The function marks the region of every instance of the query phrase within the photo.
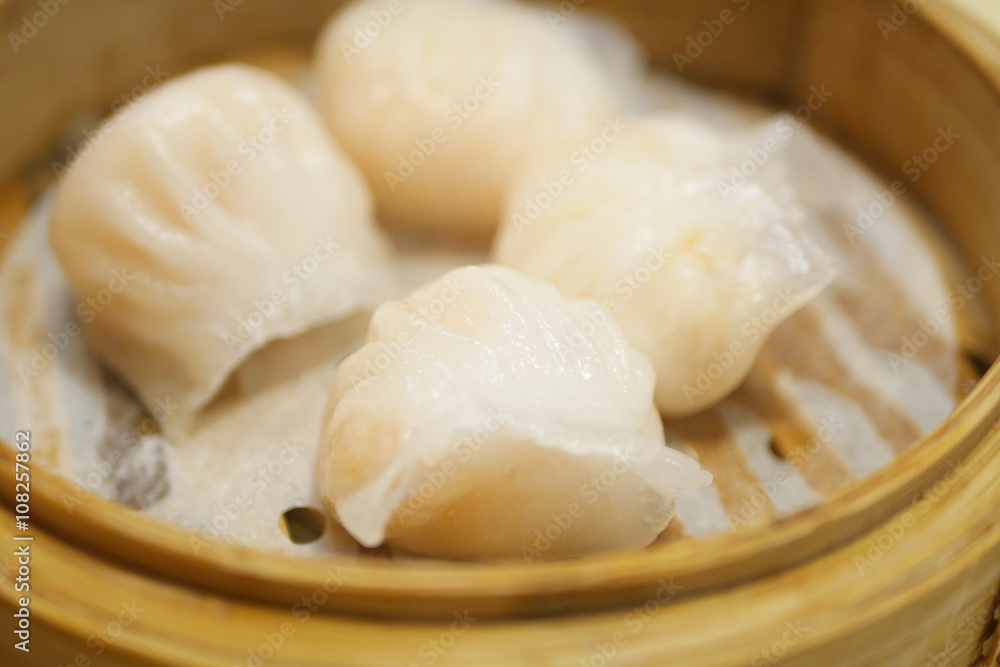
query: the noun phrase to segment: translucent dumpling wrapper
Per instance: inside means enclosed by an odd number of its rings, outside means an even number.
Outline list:
[[[554,147],[587,145],[608,128],[641,81],[642,60],[632,40],[614,25],[551,9],[546,11],[506,0],[408,0],[390,9],[383,0],[364,0],[350,4],[333,18],[320,37],[316,63],[320,106],[328,125],[368,178],[380,210],[399,226],[474,236],[491,234],[500,220],[504,188],[512,175]]]
[[[290,336],[384,300],[385,244],[373,223],[372,204],[362,176],[336,146],[304,96],[274,76],[246,66],[226,65],[206,68],[168,82],[106,120],[92,142],[58,185],[50,221],[50,241],[77,301],[77,312],[92,347],[132,388],[169,431],[185,428],[243,359],[270,340]]]
[[[324,502],[347,530],[366,547],[386,543],[415,553],[465,559],[523,556],[530,561],[621,548],[639,548],[651,543],[670,521],[680,492],[708,485],[712,478],[696,461],[665,446],[662,424],[652,401],[654,375],[648,360],[628,344],[616,322],[592,300],[566,300],[551,286],[504,267],[489,266],[455,269],[401,300],[382,305],[373,316],[366,345],[339,366],[323,420],[317,479]]]
[[[582,166],[564,155],[548,159],[520,176],[511,186],[504,219],[492,249],[494,260],[553,283],[564,295],[595,299],[617,318],[630,342],[650,357],[657,374],[656,404],[666,416],[695,414],[726,396],[745,378],[768,335],[785,319],[824,289],[837,273],[833,262],[822,248],[821,231],[799,203],[788,178],[785,154],[793,126],[781,117],[743,134],[723,135],[694,119],[665,114],[628,120],[620,137],[601,155]]]

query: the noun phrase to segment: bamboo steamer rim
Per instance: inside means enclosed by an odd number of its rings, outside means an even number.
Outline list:
[[[1000,370],[993,367],[946,421],[880,471],[841,490],[816,507],[767,526],[738,534],[661,544],[642,551],[599,555],[580,559],[527,565],[520,562],[466,563],[436,561],[383,562],[366,558],[338,557],[303,559],[193,539],[190,534],[148,519],[120,505],[92,496],[75,505],[83,492],[70,481],[43,469],[34,469],[33,506],[39,524],[89,550],[176,580],[242,596],[250,583],[258,597],[285,602],[324,585],[333,569],[343,571],[345,582],[325,606],[329,609],[393,616],[420,613],[449,615],[459,602],[484,615],[526,615],[622,603],[624,599],[642,600],[666,577],[685,587],[688,595],[736,583],[814,558],[898,512],[927,486],[968,455],[1000,419],[1000,405],[991,400],[1000,393]],[[910,19],[939,34],[978,73],[1000,101],[1000,67],[978,41],[961,42],[950,9],[930,5]],[[10,447],[0,448],[0,466],[13,474],[13,454]]]
[[[343,580],[328,607],[388,616],[437,609],[449,616],[457,603],[472,605],[477,613],[509,615],[503,601],[523,595],[540,598],[533,606],[536,613],[560,611],[585,592],[595,593],[593,608],[603,606],[602,597],[619,604],[624,594],[640,602],[666,578],[690,592],[735,583],[777,571],[818,555],[900,511],[925,487],[957,465],[991,429],[1000,416],[1000,408],[979,400],[1000,389],[1000,369],[993,368],[945,422],[878,472],[843,489],[818,506],[771,524],[740,533],[662,543],[635,552],[614,552],[570,560],[559,560],[529,565],[518,562],[468,562],[427,560],[385,561],[368,557],[301,558],[204,540],[178,528],[152,520],[120,504],[90,494],[81,502],[81,489],[67,479],[41,468],[34,471],[33,507],[47,527],[93,549],[181,581],[241,595],[250,582],[262,597],[282,602],[294,601],[304,592],[322,588],[334,572]],[[13,451],[2,447],[2,466],[13,474]],[[518,615],[532,614],[526,607]]]

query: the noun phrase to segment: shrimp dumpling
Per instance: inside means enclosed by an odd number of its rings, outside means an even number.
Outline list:
[[[317,480],[324,503],[351,534],[367,547],[385,543],[420,554],[465,559],[524,556],[527,560],[571,556],[618,548],[640,548],[652,542],[672,518],[675,500],[683,490],[706,486],[712,477],[694,460],[665,446],[662,424],[652,401],[654,375],[648,360],[628,344],[616,322],[593,301],[564,299],[553,287],[501,266],[459,268],[413,292],[409,297],[382,305],[373,316],[366,345],[338,367],[323,422]]]
[[[287,337],[381,302],[385,243],[374,225],[370,196],[360,174],[335,145],[304,96],[275,76],[246,66],[226,65],[205,68],[170,81],[104,121],[101,139],[67,172],[57,188],[50,220],[50,241],[79,305],[77,310],[91,346],[133,389],[168,431],[185,428],[198,410],[210,400],[240,361],[271,339]]]
[[[320,37],[316,63],[320,106],[328,125],[368,178],[380,211],[398,226],[475,237],[489,236],[499,222],[505,185],[514,174],[553,147],[589,143],[620,110],[641,78],[641,59],[631,39],[612,26],[529,7],[510,0],[406,0],[392,14],[383,0],[363,0],[349,4],[331,20]]]
[[[661,114],[632,120],[605,153],[582,168],[565,158],[554,158],[521,175],[510,188],[505,217],[494,244],[493,259],[551,283],[567,296],[595,299],[616,317],[630,342],[650,357],[657,374],[656,404],[666,416],[683,416],[702,410],[726,396],[745,378],[768,335],[786,318],[817,295],[834,278],[834,263],[824,252],[790,184],[784,162],[786,132],[781,119],[736,137],[727,137],[688,117]]]

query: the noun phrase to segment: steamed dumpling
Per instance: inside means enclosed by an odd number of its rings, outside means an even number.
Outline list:
[[[568,158],[551,160],[523,175],[511,187],[504,221],[494,244],[494,260],[553,283],[564,295],[595,299],[617,318],[630,342],[650,357],[657,374],[656,405],[669,417],[694,413],[725,397],[743,380],[770,331],[818,294],[834,277],[833,265],[818,243],[786,177],[783,126],[781,120],[744,136],[725,137],[694,120],[667,114],[630,120],[621,137],[593,162],[580,166]]]
[[[513,174],[555,146],[581,146],[613,131],[613,117],[620,111],[630,80],[638,80],[640,62],[630,41],[612,28],[503,0],[406,0],[392,13],[383,0],[362,0],[349,5],[333,18],[320,38],[316,62],[320,105],[326,121],[369,180],[379,209],[400,225],[472,236],[490,234],[499,222],[504,188]]]
[[[270,339],[287,337],[380,301],[384,245],[373,224],[371,202],[362,177],[335,145],[302,95],[274,76],[246,66],[227,65],[206,68],[168,82],[104,122],[104,131],[58,186],[50,221],[50,241],[79,304],[77,310],[93,349],[132,386],[144,403],[169,429],[182,428],[215,393],[239,362]]]
[[[615,548],[639,548],[652,542],[672,518],[675,500],[684,489],[706,486],[712,478],[692,459],[665,446],[662,425],[651,399],[655,376],[647,359],[628,344],[617,324],[593,301],[564,299],[554,288],[501,266],[460,268],[375,312],[366,345],[338,367],[323,423],[317,479],[323,500],[345,528],[366,547],[386,543],[417,553],[454,558],[524,557],[528,560],[576,555]]]

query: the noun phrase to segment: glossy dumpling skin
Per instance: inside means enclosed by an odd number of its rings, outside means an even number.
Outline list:
[[[524,556],[527,560],[571,556],[610,549],[643,547],[653,541],[673,516],[675,498],[685,489],[706,486],[712,478],[694,460],[665,446],[661,422],[652,402],[654,378],[648,361],[628,344],[617,325],[594,301],[566,300],[551,286],[501,266],[458,268],[401,300],[381,305],[371,322],[367,344],[339,366],[330,394],[321,439],[317,479],[324,502],[351,534],[367,547],[385,543],[414,552],[448,558],[474,559]]]
[[[331,321],[379,298],[384,245],[372,221],[372,205],[362,177],[339,150],[303,96],[273,75],[246,66],[221,64],[173,79],[105,121],[106,131],[57,186],[50,222],[50,241],[79,305],[77,310],[91,346],[127,382],[169,431],[184,428],[240,361],[269,340],[295,334],[318,323]]]
[[[588,142],[622,107],[626,80],[639,79],[640,64],[630,40],[613,29],[505,0],[408,0],[380,27],[372,16],[390,15],[383,0],[363,0],[349,4],[331,20],[320,37],[316,58],[317,83],[321,110],[335,135],[369,179],[379,210],[400,226],[472,237],[490,235],[499,221],[504,188],[513,174],[553,147]]]
[[[629,120],[619,139],[604,154],[582,167],[560,156],[539,165],[512,183],[505,215],[494,245],[493,260],[552,283],[565,295],[595,299],[617,318],[630,342],[650,357],[657,374],[656,404],[667,417],[696,413],[728,395],[744,378],[771,330],[818,294],[834,277],[835,269],[788,180],[783,157],[788,133],[780,119],[742,135],[724,136],[688,117],[663,114]],[[771,152],[755,167],[748,152],[766,145]]]

